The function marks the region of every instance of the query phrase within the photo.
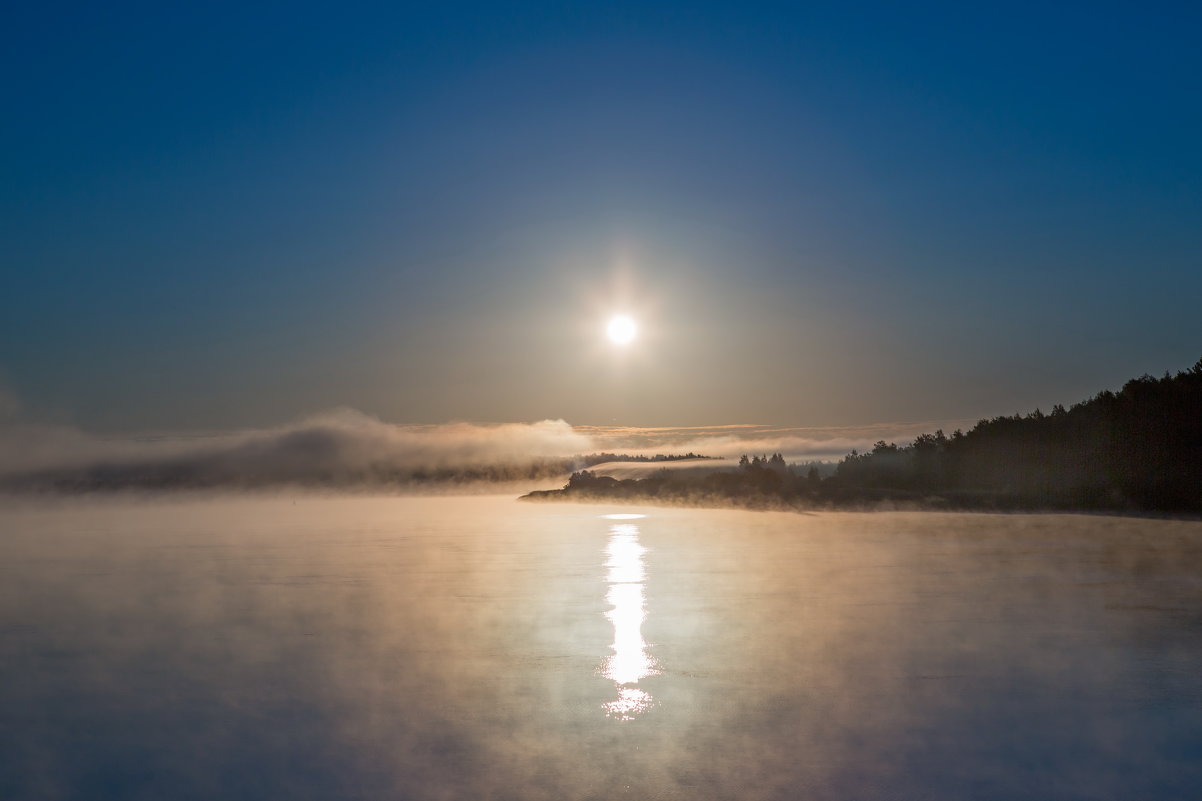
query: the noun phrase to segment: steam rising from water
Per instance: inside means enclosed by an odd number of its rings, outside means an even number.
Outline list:
[[[121,496],[0,506],[0,797],[17,799],[409,799],[660,799],[664,801],[921,798],[974,801],[1193,798],[1202,784],[1202,523],[1063,515],[787,514],[655,508],[644,518],[599,519],[631,507],[517,504],[508,498],[238,497],[128,503]],[[608,713],[626,689],[655,700],[628,719]],[[629,599],[605,598],[612,587],[636,587]]]

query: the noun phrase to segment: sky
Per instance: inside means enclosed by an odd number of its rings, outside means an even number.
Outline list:
[[[25,4],[9,11],[0,36],[0,104],[0,413],[106,432],[220,430],[273,425],[344,406],[392,423],[567,421],[577,426],[850,426],[975,418],[1075,402],[1138,375],[1188,368],[1202,353],[1202,49],[1196,46],[1202,12],[1196,4],[624,4],[211,3]],[[605,341],[605,322],[616,312],[633,316],[641,336],[625,349]]]

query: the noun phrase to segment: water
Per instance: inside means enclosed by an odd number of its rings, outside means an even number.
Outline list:
[[[1062,515],[800,514],[519,503],[506,498],[253,498],[153,502],[105,501],[53,506],[10,503],[0,515],[0,799],[794,799],[1195,798],[1202,776],[1202,523]]]

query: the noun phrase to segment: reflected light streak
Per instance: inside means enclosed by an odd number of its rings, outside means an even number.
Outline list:
[[[652,705],[652,695],[636,687],[640,679],[659,673],[641,633],[641,626],[645,616],[644,582],[646,575],[643,559],[646,550],[638,541],[638,526],[632,523],[614,523],[606,549],[607,580],[609,587],[606,597],[612,608],[604,614],[614,627],[613,655],[607,658],[602,668],[602,674],[617,685],[618,698],[604,705],[607,715],[622,720],[631,720]],[[635,519],[643,515],[605,516],[611,519]]]

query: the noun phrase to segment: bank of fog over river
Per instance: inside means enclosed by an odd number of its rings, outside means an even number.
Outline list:
[[[582,504],[524,504],[498,497],[173,496],[150,500],[109,497],[7,502],[0,510],[0,792],[5,799],[172,798],[811,798],[1187,798],[1202,781],[1202,522],[1098,516],[920,513],[784,513]]]

